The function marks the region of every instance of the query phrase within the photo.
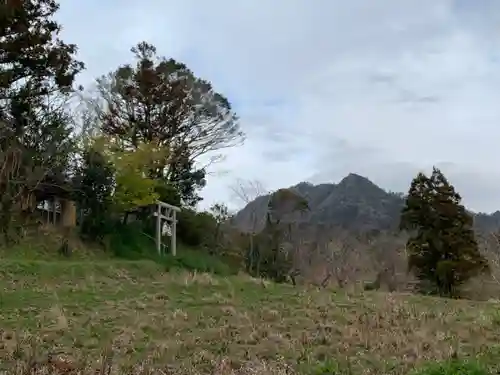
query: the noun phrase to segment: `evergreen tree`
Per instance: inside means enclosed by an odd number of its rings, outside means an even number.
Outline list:
[[[53,19],[60,5],[54,0],[5,0],[0,3],[0,100],[0,109],[10,99],[22,94],[31,98],[51,94],[61,90],[68,91],[71,87],[77,73],[83,69],[83,63],[74,59],[77,49],[76,45],[64,43],[58,37],[62,27]]]
[[[110,213],[112,206],[112,197],[114,186],[114,169],[110,162],[100,153],[90,148],[84,152],[82,160],[73,179],[75,199],[78,203],[82,215],[80,224],[81,228],[81,232],[84,237],[94,241],[102,241],[106,235],[110,230]]]
[[[400,228],[409,231],[411,235],[407,243],[407,250],[409,254],[408,264],[410,269],[414,271],[419,280],[431,282],[435,292],[443,296],[453,297],[457,295],[458,287],[473,276],[488,270],[487,262],[480,254],[473,230],[473,219],[461,203],[461,198],[439,169],[434,168],[430,178],[420,172],[413,180],[402,212]]]
[[[31,197],[38,186],[42,183],[61,186],[67,178],[69,162],[74,144],[71,135],[71,116],[66,110],[66,101],[69,96],[75,76],[83,68],[83,64],[75,59],[76,45],[65,43],[58,38],[61,28],[53,18],[59,7],[55,0],[5,0],[0,3],[0,166],[0,228],[7,242],[13,240],[12,227],[19,235],[24,224],[25,213],[32,210]]]

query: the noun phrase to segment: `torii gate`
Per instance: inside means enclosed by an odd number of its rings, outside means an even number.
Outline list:
[[[180,208],[161,201],[157,201],[157,208],[154,214],[156,217],[156,243],[158,255],[162,255],[162,239],[163,231],[162,220],[164,220],[171,225],[171,231],[170,235],[171,239],[171,254],[176,257],[176,226],[177,220],[176,213],[181,211]]]

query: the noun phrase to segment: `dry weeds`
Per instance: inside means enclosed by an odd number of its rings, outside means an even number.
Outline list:
[[[265,283],[244,277],[224,279],[209,275],[181,273],[162,274],[157,266],[148,263],[106,262],[95,263],[47,262],[20,263],[11,261],[0,264],[0,322],[0,369],[10,374],[27,374],[28,368],[37,368],[40,373],[119,374],[320,374],[315,368],[334,363],[345,373],[362,374],[406,374],[408,370],[429,360],[442,360],[452,357],[476,357],[495,368],[500,348],[500,304],[493,302],[456,301],[405,294],[334,292],[312,288],[296,288]]]

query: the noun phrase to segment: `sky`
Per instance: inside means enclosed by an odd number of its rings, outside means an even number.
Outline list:
[[[215,202],[225,202],[231,207],[239,206],[231,190],[237,180],[259,180],[269,191],[301,182],[337,182],[350,172],[364,175],[383,188],[392,191],[407,191],[411,180],[419,171],[430,172],[434,164],[441,169],[463,197],[464,204],[475,211],[490,212],[500,209],[500,8],[499,0],[389,0],[377,1],[355,0],[277,0],[269,1],[245,0],[175,1],[89,0],[85,2],[63,1],[57,18],[63,26],[62,39],[80,46],[79,56],[88,68],[78,79],[86,87],[94,78],[132,60],[130,48],[142,40],[153,43],[161,55],[183,61],[199,76],[212,82],[216,90],[229,98],[240,117],[242,130],[248,135],[245,144],[225,152],[225,160],[211,167],[202,207],[206,207]]]

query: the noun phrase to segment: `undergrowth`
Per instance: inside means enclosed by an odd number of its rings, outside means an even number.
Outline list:
[[[151,260],[163,265],[166,270],[177,269],[184,269],[189,271],[206,272],[224,276],[237,274],[239,270],[232,267],[224,261],[223,257],[209,254],[205,249],[189,247],[178,241],[176,257],[170,254],[167,245],[162,250],[164,254],[158,255],[155,241],[149,236],[144,233],[140,227],[136,227],[128,224],[127,227],[117,227],[117,229],[109,238],[107,242],[107,246],[114,256],[118,258],[130,260],[137,260],[144,259]],[[163,241],[170,242],[169,237]]]
[[[224,257],[216,254],[211,254],[204,248],[188,247],[178,240],[177,253],[175,257],[170,254],[167,246],[164,247],[162,256],[158,254],[154,239],[144,233],[140,227],[132,225],[123,226],[118,224],[100,245],[79,239],[78,232],[70,233],[63,233],[59,230],[51,226],[42,227],[35,231],[31,231],[23,238],[14,244],[8,246],[0,246],[0,258],[7,259],[16,259],[24,261],[36,260],[41,261],[78,261],[82,260],[90,261],[121,259],[131,261],[149,260],[158,263],[166,271],[175,269],[200,272],[206,272],[224,276],[238,274],[238,268],[226,261]],[[68,238],[71,250],[69,255],[62,255],[59,250],[64,238]],[[170,239],[166,237],[165,242],[169,243]]]

